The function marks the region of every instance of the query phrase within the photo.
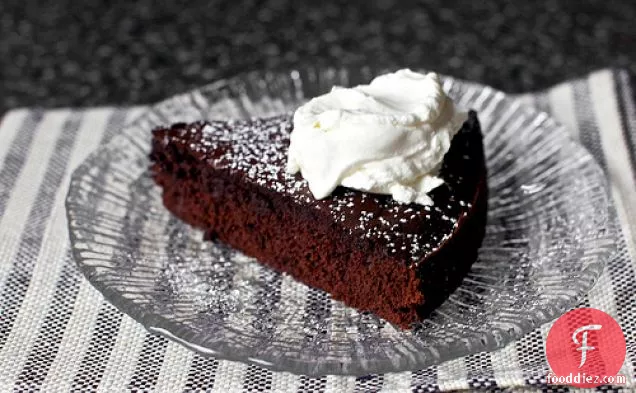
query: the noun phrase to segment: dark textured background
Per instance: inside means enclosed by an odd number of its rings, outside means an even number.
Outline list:
[[[514,92],[540,88],[603,66],[626,67],[636,72],[636,0],[592,0],[474,1],[444,0],[415,2],[406,0],[346,1],[299,1],[283,0],[103,1],[95,0],[73,1],[0,0],[0,113],[15,106],[82,106],[104,104],[148,103],[237,72],[265,67],[291,67],[305,63],[332,65],[347,63],[368,63],[422,67],[490,84]]]

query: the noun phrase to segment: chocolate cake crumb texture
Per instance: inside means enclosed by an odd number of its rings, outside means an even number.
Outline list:
[[[260,185],[291,196],[301,205],[311,204],[313,208],[328,211],[336,221],[342,223],[344,229],[350,234],[358,234],[366,238],[382,242],[394,256],[405,258],[406,263],[414,263],[435,250],[449,237],[457,226],[457,217],[471,208],[470,200],[474,195],[460,192],[467,187],[459,187],[463,177],[450,174],[443,176],[446,184],[439,188],[446,190],[433,191],[431,195],[435,203],[431,206],[404,205],[394,201],[390,197],[357,192],[340,187],[334,192],[333,197],[320,200],[314,198],[301,174],[288,174],[285,170],[290,133],[293,127],[290,114],[263,119],[256,119],[249,121],[201,122],[191,124],[180,131],[180,136],[191,141],[190,147],[201,159],[218,168],[225,168],[242,174]],[[424,221],[436,227],[439,235],[422,236],[419,225]],[[466,165],[473,165],[477,158],[465,153],[462,157]],[[450,189],[460,191],[446,200],[439,197]],[[364,207],[383,205],[382,209]]]
[[[203,230],[207,240],[224,242],[280,272],[286,273],[306,284],[326,291],[335,299],[363,311],[370,311],[405,329],[427,315],[457,287],[475,260],[485,229],[487,195],[485,162],[479,124],[475,113],[471,112],[468,120],[452,141],[439,174],[446,182],[429,193],[434,205],[399,204],[389,196],[366,193],[340,187],[324,200],[315,200],[301,174],[290,175],[285,170],[292,123],[289,115],[254,120],[183,123],[154,130],[151,157],[153,178],[163,189],[163,204],[174,214],[187,223]]]

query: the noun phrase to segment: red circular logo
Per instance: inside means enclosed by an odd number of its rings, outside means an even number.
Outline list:
[[[546,355],[553,374],[548,376],[548,383],[555,384],[569,385],[586,388],[595,387],[616,382],[616,377],[624,361],[626,354],[626,343],[621,327],[611,316],[604,312],[593,308],[579,308],[566,313],[555,322],[548,334],[546,344]]]

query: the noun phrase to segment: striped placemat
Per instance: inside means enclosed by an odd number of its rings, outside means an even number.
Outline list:
[[[81,276],[71,258],[63,204],[72,171],[90,152],[138,115],[143,108],[21,109],[6,113],[0,126],[0,390],[83,391],[120,391],[125,390],[238,392],[243,391],[305,392],[382,391],[388,392],[487,389],[534,391],[569,391],[546,384],[547,366],[544,355],[544,342],[549,326],[544,326],[497,352],[477,354],[415,372],[355,377],[324,376],[316,378],[268,371],[256,366],[202,357],[170,341],[152,334],[113,307]],[[623,388],[630,391],[635,387],[636,327],[636,109],[629,73],[618,70],[602,70],[538,93],[519,97],[523,101],[551,114],[591,151],[609,176],[612,194],[623,234],[619,241],[621,251],[610,263],[598,284],[581,304],[609,312],[621,325],[628,341],[628,356],[621,373],[627,376],[627,386],[603,387],[604,391]]]

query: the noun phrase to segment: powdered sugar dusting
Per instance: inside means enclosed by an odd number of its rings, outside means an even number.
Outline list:
[[[391,256],[404,258],[406,263],[413,264],[437,249],[451,235],[458,225],[458,220],[471,207],[468,202],[451,198],[441,205],[427,206],[412,204],[406,205],[395,202],[391,197],[360,192],[339,187],[328,199],[316,200],[308,189],[307,183],[299,174],[291,175],[285,171],[292,122],[289,114],[270,118],[234,121],[214,121],[207,123],[195,123],[184,129],[180,135],[194,141],[190,146],[195,157],[219,169],[226,169],[241,174],[258,185],[292,197],[299,204],[311,208],[318,212],[327,211],[346,233],[356,235],[373,242],[383,243]]]

